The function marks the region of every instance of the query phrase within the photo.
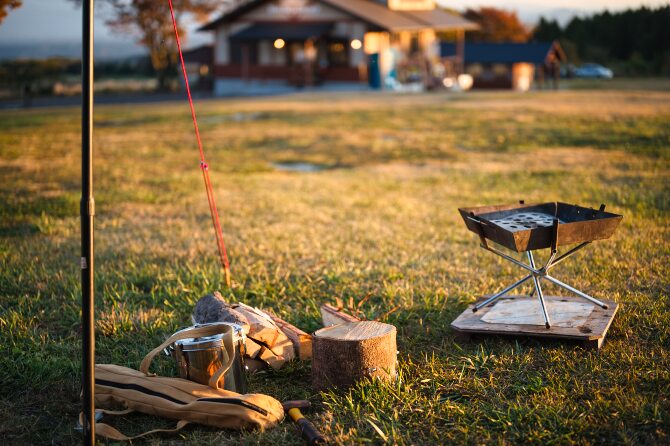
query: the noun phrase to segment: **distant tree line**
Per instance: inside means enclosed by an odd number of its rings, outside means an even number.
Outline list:
[[[165,90],[176,88],[177,70],[177,49],[170,12],[167,1],[149,0],[102,0],[99,2],[111,8],[111,14],[105,23],[121,34],[132,35],[148,50],[151,66],[149,70],[151,75],[157,77],[158,89]],[[15,83],[30,84],[36,79],[45,79],[45,85],[54,78],[54,67],[59,66],[65,70],[60,75],[67,74],[68,59],[55,58],[47,61],[26,61],[16,62],[14,67],[11,63],[0,63],[0,87],[14,86]],[[229,5],[233,0],[173,0],[175,18],[182,40],[186,41],[187,33],[182,23],[185,16],[190,15],[200,22],[205,22],[211,14]],[[21,6],[23,0],[0,0],[0,24],[10,11]],[[99,68],[96,62],[96,74],[102,69],[104,75],[114,76],[113,70],[123,71],[128,67],[123,64],[101,64]],[[135,74],[144,74],[147,70],[143,63],[140,73],[136,69]],[[69,0],[80,7],[83,0]],[[13,73],[22,73],[24,81]]]
[[[0,61],[0,90],[4,90],[14,95],[29,93],[35,95],[51,94],[55,83],[59,82],[66,83],[79,81],[81,74],[81,60],[57,57],[40,60],[14,60]],[[94,71],[96,80],[103,79],[147,77],[153,77],[157,74],[148,55],[120,60],[96,61]]]
[[[610,65],[619,75],[659,75],[670,76],[670,5],[654,9],[645,7],[618,12],[603,12],[587,17],[575,17],[563,28],[557,21],[541,18],[532,35],[532,39],[538,41],[551,41],[556,39],[560,41],[571,63],[594,62]]]

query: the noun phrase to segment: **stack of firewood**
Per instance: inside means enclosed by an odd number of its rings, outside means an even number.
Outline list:
[[[312,384],[315,389],[320,390],[332,387],[347,387],[364,377],[374,377],[382,379],[393,379],[396,374],[396,330],[394,326],[374,321],[362,321],[358,318],[342,311],[341,307],[325,304],[320,307],[324,328],[311,335],[280,318],[271,312],[251,307],[242,303],[228,304],[219,293],[215,292],[202,298],[197,302],[192,317],[194,323],[229,322],[242,326],[246,336],[246,364],[251,372],[267,366],[278,369],[287,362],[296,358],[300,360],[312,360]]]

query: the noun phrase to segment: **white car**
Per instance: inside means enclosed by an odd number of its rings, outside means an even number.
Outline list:
[[[574,73],[575,77],[586,78],[613,79],[613,74],[612,70],[601,65],[593,63],[586,63],[580,67],[575,69]]]

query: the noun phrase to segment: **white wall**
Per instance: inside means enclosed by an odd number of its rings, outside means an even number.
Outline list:
[[[228,26],[222,26],[217,28],[215,32],[215,46],[214,63],[216,64],[223,65],[228,64],[230,59],[228,37],[229,33]]]
[[[230,63],[230,47],[228,37],[229,36],[238,32],[250,26],[248,23],[229,24],[223,25],[216,29],[215,34],[215,43],[214,64],[225,65]]]

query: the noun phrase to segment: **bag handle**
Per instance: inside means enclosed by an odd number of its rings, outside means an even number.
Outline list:
[[[189,424],[189,421],[185,420],[179,420],[175,428],[169,429],[155,429],[133,436],[127,436],[115,428],[105,423],[95,423],[95,430],[96,434],[113,440],[124,441],[128,441],[140,438],[155,433],[175,433],[179,431]],[[114,412],[115,411],[98,410],[96,411],[114,415],[120,415],[132,412],[134,411],[129,409],[129,410]],[[82,412],[79,417],[80,423],[83,427],[84,417]]]
[[[140,371],[147,376],[155,376],[155,374],[149,372],[149,368],[154,357],[170,345],[179,340],[191,338],[196,338],[220,334],[224,334],[223,343],[229,358],[210,379],[209,386],[215,389],[219,389],[219,382],[223,376],[230,368],[235,358],[235,354],[232,337],[233,335],[233,328],[230,324],[224,323],[212,323],[199,325],[179,331],[171,336],[160,345],[147,354],[140,364]]]

